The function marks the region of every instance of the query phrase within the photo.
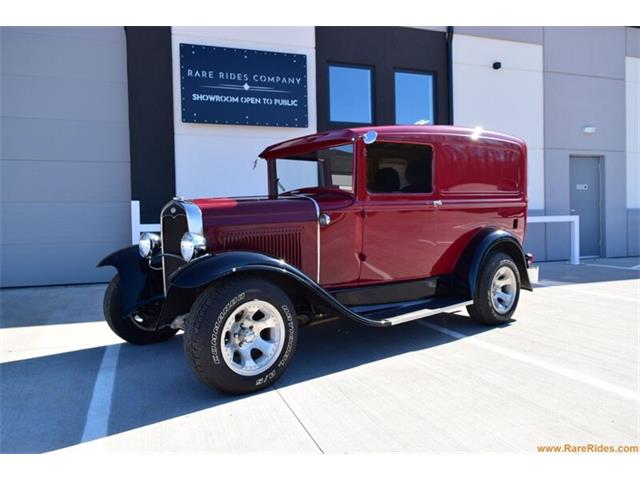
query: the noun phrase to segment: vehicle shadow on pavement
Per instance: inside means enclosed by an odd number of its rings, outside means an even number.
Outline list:
[[[94,284],[90,285],[0,289],[0,328],[28,327],[34,326],[72,324],[104,321],[102,306],[102,299],[106,288],[106,284]]]
[[[81,443],[87,427],[87,416],[106,346],[0,364],[0,453],[20,452],[35,453],[54,450]],[[178,336],[165,343],[147,346],[121,345],[118,353],[108,418],[104,415],[105,431],[102,436],[111,435],[245,398],[225,395],[201,385],[186,365],[182,348],[182,337]],[[436,347],[456,339],[413,322],[391,328],[374,328],[362,326],[345,320],[337,320],[314,326],[301,328],[297,352],[289,368],[275,386],[287,386],[401,354]],[[432,318],[433,323],[456,329],[468,336],[483,332],[490,328],[476,326],[465,316],[449,314]]]
[[[609,260],[609,264],[614,262],[610,259],[604,259],[602,260],[592,260],[588,263],[584,263],[580,265],[569,265],[565,262],[548,262],[539,264],[540,271],[539,275],[542,283],[534,285],[534,289],[551,287],[566,284],[579,284],[601,282],[611,282],[625,280],[634,280],[640,278],[640,270],[635,270],[628,267],[619,267],[615,265],[609,265],[603,260]],[[638,260],[630,259],[629,264],[635,264]]]
[[[418,351],[442,345],[457,340],[443,333],[429,329],[418,323],[412,322],[388,328],[367,327],[348,320],[337,320],[316,326],[312,325],[301,329],[298,345],[294,359],[281,379],[276,383],[276,387],[290,385],[337,372],[375,361],[414,351]],[[430,324],[452,329],[467,336],[472,336],[496,328],[476,324],[469,317],[456,314],[442,314],[427,319]]]

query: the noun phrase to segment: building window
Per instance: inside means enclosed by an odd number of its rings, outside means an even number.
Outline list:
[[[372,193],[418,193],[427,194],[433,191],[432,180],[432,148],[427,145],[403,144],[378,142],[367,146],[367,190]]]
[[[347,123],[372,124],[372,69],[367,67],[329,65],[329,72],[330,122]]]
[[[434,86],[433,75],[424,73],[420,73],[401,71],[395,71],[395,124],[413,124],[420,122],[431,124],[435,124],[434,111]]]

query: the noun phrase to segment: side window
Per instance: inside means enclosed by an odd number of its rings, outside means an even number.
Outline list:
[[[432,166],[433,152],[431,146],[406,144],[386,143],[381,142],[367,146],[367,190],[372,193],[429,193],[433,191],[432,176]]]
[[[340,145],[318,150],[305,152],[289,157],[276,159],[277,188],[279,192],[289,192],[304,188],[329,187],[353,193],[353,144],[349,143],[345,145]]]
[[[278,188],[280,192],[287,191],[293,191],[301,188],[314,187],[319,184],[317,163],[310,161],[303,161],[292,159],[277,159],[276,163],[278,182]]]

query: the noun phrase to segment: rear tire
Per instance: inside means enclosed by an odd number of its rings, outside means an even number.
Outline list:
[[[105,293],[103,303],[103,307],[105,319],[110,328],[121,338],[130,343],[141,345],[161,342],[167,340],[175,335],[178,331],[167,327],[163,328],[157,331],[150,328],[145,328],[145,323],[153,323],[158,312],[159,308],[151,306],[142,309],[133,313],[127,317],[123,317],[120,300],[120,293],[121,291],[119,274],[116,274],[109,284]]]
[[[193,305],[185,323],[183,343],[187,360],[191,368],[199,379],[208,386],[227,393],[236,394],[248,393],[267,387],[276,381],[288,366],[296,348],[298,328],[294,307],[288,296],[274,283],[254,277],[241,277],[214,283],[201,293]]]
[[[466,308],[472,319],[482,324],[489,325],[497,325],[509,322],[518,304],[520,292],[520,275],[517,267],[510,256],[501,252],[494,252],[488,257],[483,264],[480,274],[473,304]]]

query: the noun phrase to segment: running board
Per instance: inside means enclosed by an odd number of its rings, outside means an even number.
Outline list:
[[[473,301],[466,301],[448,306],[435,309],[424,309],[384,319],[391,325],[395,325],[443,313],[452,313],[458,311],[467,306],[473,304]]]
[[[396,306],[389,308],[385,304],[385,308],[373,311],[369,310],[367,313],[356,311],[361,309],[353,309],[354,313],[360,313],[366,324],[380,326],[392,326],[419,319],[443,313],[450,313],[458,311],[467,306],[473,304],[473,300],[468,300],[461,298],[445,297],[443,298],[435,298],[419,302],[413,302],[409,305]]]

